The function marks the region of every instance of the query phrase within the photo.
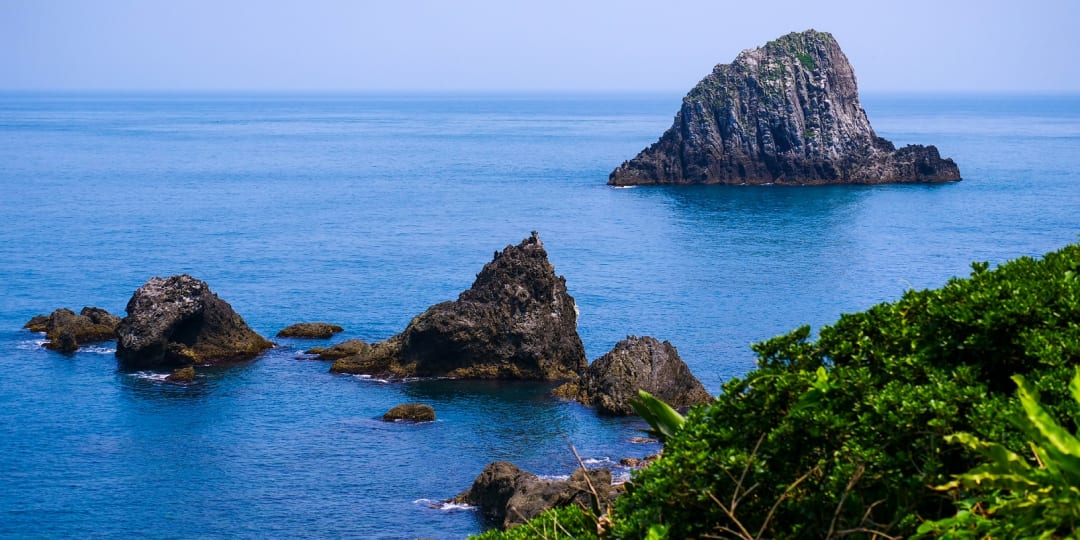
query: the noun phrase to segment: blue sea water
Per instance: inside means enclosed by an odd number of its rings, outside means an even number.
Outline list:
[[[329,374],[326,363],[297,359],[301,349],[353,337],[372,341],[389,337],[432,303],[455,298],[496,251],[537,231],[580,308],[579,329],[591,360],[631,333],[670,340],[711,392],[754,366],[750,344],[810,323],[815,328],[914,288],[936,287],[968,271],[969,263],[1035,256],[1078,240],[1080,221],[1080,96],[864,96],[863,103],[877,132],[899,144],[934,144],[958,162],[965,181],[946,185],[786,188],[753,187],[609,188],[604,184],[611,169],[659,137],[678,107],[680,95],[456,95],[46,94],[0,93],[0,536],[69,537],[245,537],[460,538],[486,527],[474,511],[437,504],[467,487],[488,461],[506,460],[545,475],[566,475],[576,466],[570,443],[592,464],[654,453],[656,445],[634,443],[640,421],[599,417],[586,408],[549,398],[543,384],[446,381],[392,383]],[[99,306],[121,315],[131,293],[149,278],[185,272],[204,280],[265,336],[298,321],[327,320],[348,329],[333,341],[287,341],[250,364],[203,371],[191,386],[165,384],[157,374],[118,372],[110,343],[65,356],[40,348],[42,337],[20,328],[31,316],[61,307]],[[440,419],[428,425],[385,424],[376,417],[406,400],[432,403]]]

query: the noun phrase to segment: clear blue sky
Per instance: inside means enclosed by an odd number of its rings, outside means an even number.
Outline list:
[[[572,90],[685,91],[719,63],[728,63],[740,50],[757,46],[788,32],[813,28],[833,33],[854,65],[863,91],[1035,91],[1080,92],[1080,0],[905,0],[889,1],[769,0],[668,0],[592,2],[585,0],[516,1],[512,0],[356,0],[0,0],[0,89],[267,90]]]

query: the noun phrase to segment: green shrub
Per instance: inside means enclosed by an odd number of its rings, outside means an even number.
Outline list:
[[[580,540],[597,538],[597,518],[592,512],[577,505],[571,505],[564,507],[551,509],[525,523],[504,531],[494,529],[470,538],[477,540]]]
[[[824,538],[851,535],[910,536],[925,519],[939,519],[955,513],[950,496],[930,489],[975,466],[977,458],[960,446],[944,444],[947,435],[962,431],[1017,452],[1025,449],[1025,434],[1005,420],[1021,411],[1011,376],[1020,373],[1042,394],[1047,413],[1060,421],[1080,409],[1069,397],[1064,382],[1080,358],[1080,246],[1074,244],[1039,260],[1024,257],[990,271],[987,264],[975,264],[969,279],[954,279],[941,289],[906,292],[898,302],[877,305],[862,313],[844,315],[812,342],[808,326],[754,346],[759,358],[757,370],[727,383],[715,403],[691,411],[684,426],[667,441],[662,459],[633,477],[629,490],[616,504],[616,537],[643,538],[654,524],[666,525],[671,539],[718,535],[727,537]]]
[[[961,491],[970,496],[957,502],[958,511],[954,517],[924,523],[918,530],[919,535],[952,538],[1076,538],[1080,532],[1080,439],[1056,422],[1040,405],[1037,392],[1028,385],[1022,377],[1015,376],[1019,396],[1025,415],[1015,423],[1030,439],[1035,460],[1029,461],[999,444],[985,442],[967,433],[957,433],[947,439],[983,456],[988,462],[956,477],[954,481],[937,489]],[[1075,402],[1080,405],[1080,368],[1071,380],[1070,391]],[[1080,422],[1078,415],[1073,422]]]

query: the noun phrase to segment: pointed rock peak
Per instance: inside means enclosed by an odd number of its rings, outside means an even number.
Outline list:
[[[483,267],[470,288],[462,293],[459,299],[463,301],[476,301],[493,302],[507,299],[508,296],[517,297],[521,296],[520,291],[523,287],[538,298],[550,298],[555,292],[554,282],[562,280],[555,273],[554,266],[549,262],[547,253],[537,232],[533,231],[530,237],[526,238],[516,245],[508,245],[503,251],[495,253],[493,259]],[[565,292],[565,284],[561,287]]]

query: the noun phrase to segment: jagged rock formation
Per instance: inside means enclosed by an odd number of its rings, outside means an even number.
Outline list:
[[[75,352],[81,344],[115,340],[115,330],[121,318],[107,312],[106,310],[94,307],[84,307],[78,315],[66,308],[57,309],[49,315],[37,315],[25,324],[24,328],[34,332],[45,332],[47,340],[44,347],[66,353]]]
[[[277,333],[276,337],[280,337],[310,339],[323,339],[332,337],[335,334],[344,331],[344,327],[323,322],[315,322],[313,323],[298,323],[288,326]]]
[[[332,368],[333,372],[367,374],[392,377],[441,376],[461,378],[558,380],[576,376],[587,364],[584,349],[576,328],[577,313],[574,300],[567,292],[564,278],[556,275],[538,234],[534,233],[516,246],[508,246],[482,268],[471,288],[461,293],[458,300],[437,304],[413,319],[402,333],[336,361]]]
[[[136,291],[126,306],[127,315],[117,327],[117,357],[124,369],[140,369],[221,363],[248,360],[274,345],[251,330],[231,306],[211,291],[206,283],[185,274],[166,279],[154,277]]]
[[[611,484],[611,472],[606,469],[589,470],[586,482],[586,472],[579,468],[567,480],[544,480],[508,462],[500,461],[489,464],[475,480],[471,487],[450,501],[477,506],[486,519],[505,529],[523,523],[549,509],[577,503],[585,508],[590,508],[594,489],[601,502],[608,505],[618,492]]]
[[[418,422],[426,422],[433,421],[437,418],[433,407],[429,405],[420,403],[407,403],[393,407],[382,416],[382,421],[393,422],[397,421]]]
[[[854,71],[834,38],[827,33],[810,30],[784,36],[760,48],[743,51],[731,64],[720,64],[686,95],[673,124],[658,141],[612,172],[608,184],[618,186],[649,184],[871,184],[909,182],[943,182],[960,180],[959,169],[951,159],[942,159],[934,146],[911,145],[897,150],[893,144],[875,134],[859,101]]]
[[[578,380],[567,383],[555,389],[553,393],[560,397],[577,400],[586,405],[594,406],[602,413],[627,416],[635,414],[629,402],[637,397],[638,390],[644,390],[675,408],[682,408],[711,401],[712,397],[679,356],[677,350],[667,341],[661,342],[651,337],[628,336],[607,353],[590,365]]]

